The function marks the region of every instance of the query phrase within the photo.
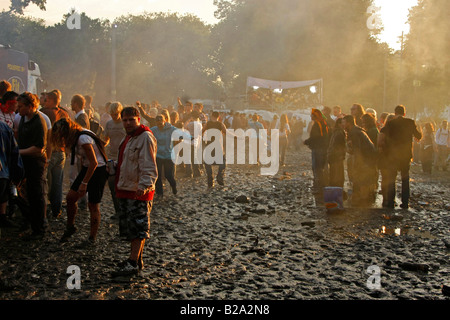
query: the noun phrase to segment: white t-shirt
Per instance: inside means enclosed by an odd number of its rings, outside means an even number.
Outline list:
[[[97,146],[93,138],[88,135],[84,134],[83,134],[79,137],[78,142],[76,148],[76,155],[80,157],[82,162],[81,162],[84,167],[88,167],[89,165],[89,161],[83,148],[82,145],[89,144],[93,145],[93,149],[98,163],[98,167],[105,166],[106,164],[105,160],[102,155]],[[83,132],[87,131],[91,131],[89,130],[83,130]]]
[[[105,130],[105,135],[110,138],[110,142],[108,148],[108,159],[117,160],[118,158],[118,153],[121,141],[125,138],[126,134],[126,132],[121,121],[120,122],[116,122],[113,120],[111,120],[106,123]]]
[[[5,113],[1,112],[0,115],[0,121],[4,122],[5,123],[12,129],[14,129],[15,113]]]
[[[103,113],[100,118],[100,125],[104,128],[105,128],[108,121],[112,120],[112,119],[111,115],[107,113]]]
[[[279,132],[279,136],[282,137],[284,137],[291,132],[290,127],[288,123],[286,123],[285,128],[285,130]],[[280,129],[279,126],[280,128],[280,123],[278,122],[277,121],[276,128],[276,129]]]
[[[436,133],[436,144],[446,146],[448,145],[449,137],[449,130],[447,129],[445,130],[441,128],[439,128]]]

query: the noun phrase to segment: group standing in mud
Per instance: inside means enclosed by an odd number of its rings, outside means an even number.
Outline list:
[[[41,99],[28,91],[19,95],[12,92],[5,82],[1,83],[7,88],[2,94],[1,107],[3,118],[1,122],[1,175],[0,182],[2,202],[1,227],[18,227],[20,231],[28,231],[21,239],[28,241],[43,240],[48,226],[47,201],[51,202],[49,214],[55,218],[61,215],[65,158],[66,154],[71,154],[72,174],[70,178],[71,186],[66,196],[67,208],[67,226],[59,242],[67,242],[76,233],[75,220],[78,210],[78,204],[86,195],[91,219],[89,239],[81,245],[88,246],[95,244],[101,220],[100,207],[104,187],[108,178],[113,176],[112,170],[107,171],[108,157],[105,148],[104,138],[119,149],[108,153],[116,156],[117,162],[114,187],[114,197],[117,204],[120,236],[131,243],[130,257],[118,266],[115,275],[132,274],[143,268],[142,256],[145,240],[149,238],[151,209],[155,184],[158,176],[156,166],[156,140],[148,127],[140,124],[139,110],[134,107],[121,109],[120,103],[110,104],[111,118],[106,124],[106,130],[94,130],[101,127],[89,110],[85,111],[86,98],[80,95],[73,96],[71,103],[71,112],[60,107],[61,93],[57,90],[42,94]],[[17,226],[10,220],[14,205],[18,205],[24,218],[23,225]],[[11,189],[17,187],[19,194],[16,198],[11,197]],[[121,119],[121,128],[117,131],[118,113]],[[11,215],[7,213],[8,203]]]
[[[107,102],[101,115],[92,107],[92,97],[78,94],[71,96],[70,109],[61,107],[61,92],[57,90],[42,93],[40,98],[28,92],[20,94],[13,92],[7,81],[1,81],[0,86],[1,153],[0,190],[1,196],[0,227],[16,227],[21,231],[26,231],[22,239],[27,241],[40,240],[45,236],[50,217],[59,218],[62,213],[64,172],[66,157],[70,155],[70,189],[66,195],[67,224],[60,238],[61,243],[70,241],[77,232],[75,221],[79,208],[87,208],[90,213],[90,234],[82,246],[95,246],[101,222],[100,203],[107,183],[114,205],[114,216],[118,221],[120,236],[131,244],[130,256],[118,266],[114,275],[134,274],[143,268],[142,254],[145,242],[150,236],[150,213],[154,202],[164,198],[164,178],[168,181],[173,194],[178,194],[177,177],[183,176],[192,179],[206,175],[207,189],[213,189],[216,181],[221,187],[225,184],[226,160],[223,140],[218,155],[221,161],[209,163],[198,161],[196,151],[201,144],[207,146],[216,140],[203,139],[209,129],[216,129],[224,140],[232,129],[252,129],[257,133],[264,129],[279,131],[279,163],[284,166],[287,147],[299,148],[303,143],[311,149],[314,180],[314,192],[320,192],[324,186],[344,187],[346,166],[348,179],[352,188],[352,204],[361,204],[373,201],[380,172],[384,207],[394,207],[396,175],[400,170],[402,179],[402,207],[407,209],[409,198],[409,168],[412,156],[412,138],[421,139],[422,133],[413,120],[405,118],[405,107],[397,106],[394,114],[383,114],[377,120],[376,112],[356,104],[351,107],[351,114],[343,115],[340,107],[312,109],[308,139],[302,140],[306,125],[304,120],[283,114],[268,121],[255,114],[212,111],[208,114],[204,112],[202,104],[178,101],[177,107],[169,106],[164,109],[156,100],[150,105],[136,102],[134,106],[124,106],[119,102]],[[423,151],[422,164],[425,172],[430,170],[429,157],[431,149],[436,151],[439,165],[445,170],[448,155],[449,137],[447,125],[444,121],[435,136],[432,124],[426,124],[422,141]],[[174,163],[174,147],[181,142],[189,144],[191,159],[190,163]],[[16,226],[11,218],[17,206],[24,217],[22,225]],[[174,141],[173,132],[181,132],[180,141]],[[214,167],[218,167],[217,174],[213,175]],[[12,195],[17,188],[18,196]]]
[[[371,205],[375,201],[375,197],[379,187],[379,177],[381,176],[380,191],[383,197],[382,207],[393,208],[397,205],[395,201],[396,189],[396,179],[399,171],[401,178],[401,200],[400,207],[405,209],[409,208],[410,189],[410,181],[409,174],[411,162],[414,155],[413,146],[420,149],[420,155],[413,158],[415,163],[421,161],[424,173],[431,173],[431,166],[436,160],[436,168],[441,167],[445,171],[448,160],[448,151],[450,144],[447,125],[447,121],[443,121],[440,129],[435,135],[432,122],[426,122],[423,129],[416,125],[415,121],[406,117],[406,108],[401,105],[396,106],[393,114],[383,113],[378,120],[376,111],[370,108],[365,109],[361,104],[355,104],[351,107],[349,115],[340,114],[340,107],[335,107],[335,115],[331,115],[330,108],[326,107],[321,111],[313,108],[311,115],[312,125],[309,138],[303,142],[312,150],[312,166],[314,178],[313,189],[314,193],[321,193],[326,186],[344,188],[345,178],[345,167],[347,167],[347,176],[351,192],[351,204],[355,206]],[[435,137],[439,140],[440,150],[435,142]],[[439,155],[434,158],[433,151]]]

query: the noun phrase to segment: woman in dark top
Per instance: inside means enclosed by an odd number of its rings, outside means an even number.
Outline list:
[[[342,123],[342,118],[337,118],[334,129],[331,136],[329,146],[327,152],[327,159],[329,166],[329,186],[339,187],[343,188],[344,184],[345,177],[344,170],[344,162],[346,154],[346,134],[343,128]]]
[[[377,125],[376,119],[374,115],[370,113],[365,113],[361,118],[363,126],[367,134],[374,145],[375,148],[377,148],[378,139],[379,131]],[[371,182],[375,191],[376,190],[378,189],[379,172],[376,163],[374,166],[369,169],[370,170],[369,174],[371,178]]]
[[[314,179],[313,189],[315,193],[321,192],[322,189],[325,185],[325,169],[327,158],[327,152],[329,140],[329,128],[321,111],[317,109],[312,109],[311,116],[312,123],[313,123],[310,134],[310,137],[304,141],[304,144],[311,149],[312,163],[312,167]]]
[[[368,113],[366,113],[361,117],[362,121],[363,127],[366,131],[367,134],[374,145],[376,147],[377,147],[377,143],[379,131],[377,127],[376,119],[372,114]]]
[[[280,165],[284,167],[286,150],[288,145],[288,138],[291,131],[290,128],[287,116],[286,114],[282,114],[280,118],[279,129],[279,139],[280,145],[279,143],[280,149]]]

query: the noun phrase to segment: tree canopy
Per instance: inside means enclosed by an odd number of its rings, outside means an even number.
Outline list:
[[[387,52],[387,48],[377,43],[366,26],[368,16],[366,12],[372,1],[322,0],[305,0],[301,1],[283,0],[276,1],[264,0],[237,0],[233,1],[219,1],[216,15],[223,18],[213,31],[213,39],[216,48],[220,48],[217,59],[221,62],[220,76],[236,95],[244,87],[247,76],[284,81],[292,81],[324,78],[324,104],[339,104],[348,105],[356,101],[375,107],[382,106],[383,86],[383,72],[384,56]]]
[[[410,32],[407,38],[405,46],[405,62],[407,70],[404,80],[405,92],[403,96],[406,101],[414,106],[415,111],[419,112],[426,108],[436,116],[442,111],[443,106],[450,105],[450,68],[450,21],[448,18],[450,10],[450,2],[445,0],[420,0],[417,6],[412,9],[409,16]]]
[[[367,10],[372,4],[372,0],[277,0],[212,0],[217,8],[215,15],[221,20],[215,25],[207,25],[196,16],[161,13],[122,16],[113,21],[105,19],[93,19],[81,13],[81,29],[68,29],[66,23],[69,13],[53,26],[46,26],[42,20],[25,18],[19,14],[31,1],[45,9],[45,0],[11,1],[13,11],[0,13],[0,37],[2,43],[25,52],[40,65],[48,90],[58,88],[62,90],[66,103],[73,93],[92,94],[95,103],[103,104],[112,98],[113,56],[115,60],[117,100],[127,103],[156,100],[166,104],[175,103],[178,96],[188,98],[222,99],[229,108],[243,107],[247,76],[283,81],[323,79],[324,105],[341,105],[346,113],[353,102],[374,108],[379,112],[392,111],[397,103],[413,105],[416,111],[426,106],[437,110],[449,103],[449,23],[446,17],[450,4],[447,0],[422,0],[410,13],[411,31],[406,40],[404,52],[393,52],[386,44],[377,42],[375,35],[381,30],[368,30],[366,22],[370,15]],[[421,87],[413,86],[414,80],[421,80]]]
[[[32,3],[38,6],[41,10],[45,10],[46,0],[11,0],[10,9],[10,11],[15,13],[22,14],[23,14],[23,9],[27,7],[30,3]]]

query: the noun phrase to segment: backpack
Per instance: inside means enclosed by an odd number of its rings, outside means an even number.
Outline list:
[[[75,161],[75,150],[79,137],[84,134],[89,136],[93,138],[97,146],[105,161],[105,163],[108,161],[107,156],[105,150],[105,145],[106,143],[102,140],[95,134],[89,131],[79,131],[76,136],[75,141],[72,147],[71,154],[71,165],[74,165]]]
[[[101,138],[104,130],[100,123],[96,120],[94,119],[90,119],[89,124],[90,122],[90,130],[96,134],[99,138]]]

